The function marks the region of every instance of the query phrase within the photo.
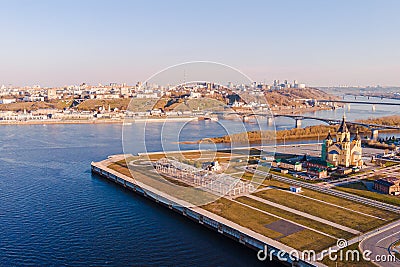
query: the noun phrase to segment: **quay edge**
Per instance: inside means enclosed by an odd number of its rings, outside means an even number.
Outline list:
[[[158,190],[115,171],[107,167],[112,161],[114,156],[111,156],[106,160],[91,163],[91,172],[107,179],[119,185],[151,200],[180,214],[206,227],[234,240],[256,251],[267,249],[267,255],[271,254],[275,260],[278,260],[278,253],[281,258],[287,259],[287,261],[279,261],[283,264],[287,266],[310,267],[318,267],[327,266],[319,262],[309,261],[299,259],[292,261],[289,256],[288,251],[294,251],[295,249],[264,236],[217,215],[198,207],[190,207],[190,204],[159,191]],[[266,260],[265,264],[268,264],[268,260]],[[256,257],[256,252],[254,256]]]

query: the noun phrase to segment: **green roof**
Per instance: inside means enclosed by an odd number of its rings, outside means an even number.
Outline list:
[[[312,167],[307,170],[313,171],[320,172],[326,171],[326,170],[315,167]]]
[[[334,167],[334,165],[330,163],[325,160],[319,159],[312,159],[307,162],[309,162],[315,164],[316,164],[327,167]]]

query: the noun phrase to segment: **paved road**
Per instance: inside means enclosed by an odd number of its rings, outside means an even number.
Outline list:
[[[363,240],[360,244],[360,247],[362,251],[368,250],[372,252],[369,258],[376,264],[383,267],[396,267],[400,266],[400,261],[395,259],[393,254],[391,254],[390,250],[390,246],[395,242],[400,239],[400,223],[396,223],[398,224],[394,226],[390,225],[384,229],[376,232]]]

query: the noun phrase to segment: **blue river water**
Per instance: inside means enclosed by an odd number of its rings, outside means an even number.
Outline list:
[[[39,266],[47,265],[58,266],[62,265],[89,266],[126,266],[130,265],[143,266],[264,266],[257,259],[255,252],[231,240],[209,230],[144,198],[91,174],[90,169],[90,161],[99,161],[111,154],[122,153],[121,136],[121,125],[32,125],[28,126],[0,126],[0,266],[28,265]]]
[[[120,266],[132,265],[149,266],[266,266],[257,260],[256,253],[231,240],[211,231],[145,199],[92,174],[90,170],[90,161],[99,161],[111,154],[118,154],[124,151],[121,138],[122,125],[101,125],[26,125],[0,126],[0,266],[31,265]],[[196,140],[200,138],[223,135],[227,132],[219,123],[200,121],[186,124],[181,131],[180,141]],[[370,106],[353,105],[347,115],[350,120],[399,113],[392,107],[378,107],[373,113]],[[161,143],[155,137],[159,135],[162,125],[157,123],[148,125],[149,137],[146,141],[146,149],[153,151],[161,150]],[[342,109],[334,111],[321,111],[309,115],[341,118],[343,113]],[[278,118],[276,122],[278,129],[291,128],[294,123],[292,119]],[[142,152],[140,133],[131,137],[138,145],[127,149],[132,153]],[[176,145],[166,130],[165,142],[172,150]],[[167,127],[173,128],[182,127],[182,123],[173,122]],[[141,130],[143,126],[132,124],[133,132]],[[237,132],[241,130],[239,123],[230,130]],[[245,128],[251,129],[255,126],[250,123]],[[309,121],[304,125],[320,123]],[[276,262],[267,266],[280,266]],[[189,145],[183,148],[194,148]]]

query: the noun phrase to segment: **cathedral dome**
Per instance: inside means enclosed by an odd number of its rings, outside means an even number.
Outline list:
[[[345,120],[346,120],[346,118],[344,115],[340,126],[338,130],[338,133],[342,133],[347,132],[349,131]]]
[[[332,138],[330,130],[329,129],[328,137],[327,135],[326,140],[333,140],[333,138]]]

